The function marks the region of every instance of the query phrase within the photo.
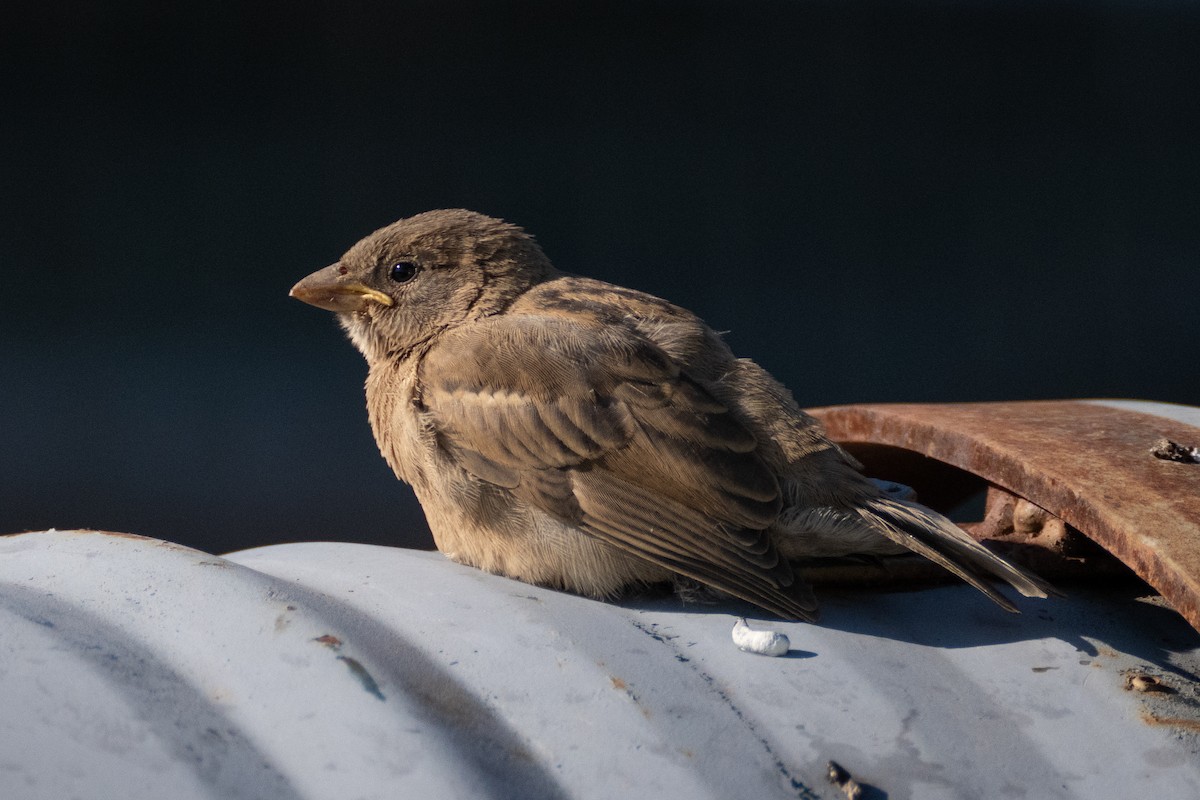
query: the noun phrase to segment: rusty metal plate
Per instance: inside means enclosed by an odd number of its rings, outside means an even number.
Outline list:
[[[1168,461],[1152,456],[1150,450],[1162,437],[1193,446],[1200,445],[1200,409],[1136,401],[1030,401],[958,404],[893,404],[859,405],[815,409],[811,412],[823,421],[831,438],[842,443],[889,447],[917,453],[975,475],[1049,511],[1105,548],[1161,593],[1190,624],[1200,631],[1200,465]]]

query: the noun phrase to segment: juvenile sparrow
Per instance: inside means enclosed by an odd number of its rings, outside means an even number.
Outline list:
[[[963,578],[1006,609],[1016,609],[989,581],[996,577],[1028,596],[1044,597],[1051,589],[1043,581],[993,554],[939,514],[912,501],[889,498],[860,473],[857,461],[826,437],[785,388],[751,360],[736,358],[721,338],[694,314],[655,296],[555,270],[532,237],[514,225],[465,210],[440,210],[398,221],[363,238],[332,265],[297,282],[290,296],[337,313],[341,324],[368,362],[367,410],[377,444],[397,476],[413,486],[439,549],[452,560],[528,582],[606,599],[631,586],[688,578],[787,618],[816,619],[817,602],[788,561],[807,557],[917,552]]]

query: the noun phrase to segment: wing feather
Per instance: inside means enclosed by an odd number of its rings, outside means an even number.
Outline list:
[[[432,416],[441,446],[463,468],[481,480],[512,491],[520,500],[620,549],[790,618],[814,618],[816,607],[811,592],[778,553],[767,530],[780,511],[778,482],[758,455],[756,437],[699,383],[689,377],[663,352],[631,328],[583,324],[562,318],[502,316],[452,330],[426,356],[420,371],[422,401]]]

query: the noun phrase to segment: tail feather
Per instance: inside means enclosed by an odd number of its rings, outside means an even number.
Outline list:
[[[1009,584],[1025,597],[1044,597],[1061,594],[1044,580],[994,554],[945,517],[915,502],[884,497],[869,499],[858,511],[870,526],[885,536],[936,563],[960,577],[1007,610],[1015,612],[1017,608],[1007,597],[992,586],[990,580],[999,579]]]

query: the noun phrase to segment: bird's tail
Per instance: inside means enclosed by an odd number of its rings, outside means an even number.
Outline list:
[[[914,502],[886,497],[869,498],[857,511],[871,527],[885,536],[947,569],[978,589],[1006,610],[1017,612],[1016,606],[990,583],[991,579],[999,579],[1009,584],[1026,597],[1043,597],[1061,594],[1044,580],[994,554],[941,514]]]

